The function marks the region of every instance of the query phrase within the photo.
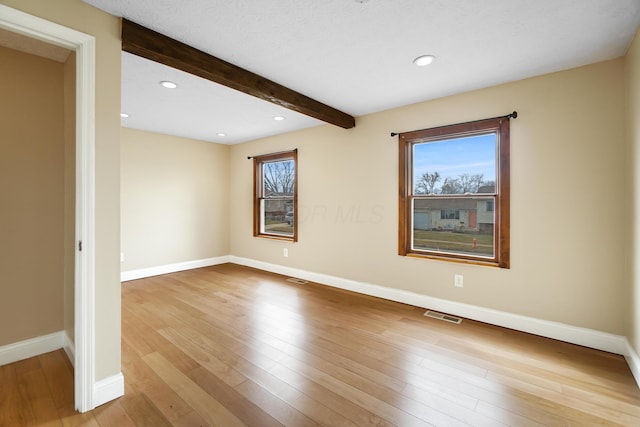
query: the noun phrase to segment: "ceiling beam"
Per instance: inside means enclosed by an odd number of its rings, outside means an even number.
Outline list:
[[[349,115],[279,84],[178,41],[123,18],[122,23],[122,50],[183,71],[245,93],[286,108],[346,129],[355,127],[355,118]]]

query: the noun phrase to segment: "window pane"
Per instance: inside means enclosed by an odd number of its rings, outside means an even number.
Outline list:
[[[415,195],[427,194],[495,193],[496,173],[496,133],[491,133],[458,138],[454,138],[414,144],[413,149],[413,190]]]
[[[487,201],[486,208],[487,211],[489,212],[493,212],[494,210],[494,203],[491,199],[491,201]]]
[[[297,167],[297,150],[274,153],[254,157],[254,167],[255,191],[253,207],[253,234],[257,237],[265,237],[293,241],[297,241],[297,226],[296,222],[297,202],[297,181],[296,177]]]
[[[442,126],[401,133],[399,137],[399,210],[398,254],[404,256],[414,256],[509,268],[510,241],[509,182],[509,123],[514,114],[506,116]]]
[[[261,209],[263,221],[261,225],[261,233],[276,234],[286,236],[293,236],[294,231],[293,222],[293,199],[263,199],[261,202]]]
[[[262,168],[263,198],[282,197],[293,197],[294,191],[294,180],[295,176],[294,163],[293,159],[288,159],[288,160],[269,162],[264,163]]]
[[[460,254],[494,258],[494,225],[495,219],[493,210],[494,198],[483,197],[453,198],[430,197],[413,199],[413,226],[412,249],[435,252]]]

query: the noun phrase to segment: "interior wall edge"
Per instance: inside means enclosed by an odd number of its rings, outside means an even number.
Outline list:
[[[64,339],[64,344],[63,348],[69,360],[74,367],[75,369],[75,344],[73,340],[70,335],[68,330],[65,330],[63,339]]]

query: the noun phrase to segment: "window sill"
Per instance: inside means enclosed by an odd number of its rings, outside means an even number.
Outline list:
[[[293,242],[297,242],[297,238],[294,236],[290,237],[270,234],[257,234],[253,237],[275,240]]]
[[[433,254],[427,254],[411,252],[412,253],[400,254],[398,255],[403,256],[410,258],[421,259],[428,259],[446,262],[450,262],[459,263],[489,267],[509,269],[509,266],[501,266],[500,263],[492,260],[486,260],[465,258],[461,258],[450,256],[441,256]]]

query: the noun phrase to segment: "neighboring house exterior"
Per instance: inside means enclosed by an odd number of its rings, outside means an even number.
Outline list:
[[[267,218],[277,221],[284,221],[286,214],[293,211],[293,206],[292,193],[285,193],[267,192],[265,199],[263,200]]]
[[[478,232],[485,234],[493,234],[494,225],[495,219],[494,210],[495,212],[494,200],[487,200],[485,199],[477,201],[477,210]]]
[[[494,200],[485,198],[469,198],[451,199],[435,198],[416,199],[414,203],[414,229],[421,230],[454,231],[469,231],[489,234],[493,233],[494,221]]]

